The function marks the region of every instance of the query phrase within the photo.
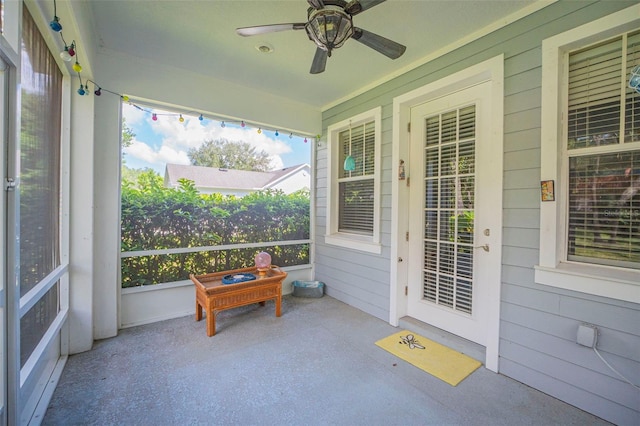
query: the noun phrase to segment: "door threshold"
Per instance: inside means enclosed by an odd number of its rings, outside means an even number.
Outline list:
[[[458,336],[408,316],[405,316],[399,319],[399,327],[418,334],[466,355],[481,362],[484,366],[486,355],[486,347]]]

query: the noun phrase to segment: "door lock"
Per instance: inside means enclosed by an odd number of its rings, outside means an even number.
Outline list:
[[[489,252],[490,250],[489,244],[485,244],[480,246],[476,246],[473,248],[482,248],[485,252]]]

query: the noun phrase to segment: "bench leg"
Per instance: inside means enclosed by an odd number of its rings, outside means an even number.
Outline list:
[[[207,323],[207,337],[211,337],[216,334],[215,333],[215,314],[212,308],[211,310],[207,312],[207,319],[206,317]]]
[[[276,297],[275,305],[276,303],[276,317],[280,317],[281,315],[281,294],[277,294],[279,295]]]
[[[197,321],[201,321],[202,319],[203,312],[202,311],[202,307],[196,299],[196,305],[195,320]]]

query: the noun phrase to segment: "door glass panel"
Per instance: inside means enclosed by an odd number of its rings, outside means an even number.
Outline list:
[[[473,105],[425,118],[424,162],[425,166],[424,186],[425,190],[424,205],[424,246],[423,299],[441,306],[472,315],[473,276],[474,210],[475,174],[475,107]]]
[[[27,8],[23,7],[22,35],[20,160],[19,253],[19,268],[20,297],[25,295],[60,265],[60,231],[61,211],[60,182],[62,75],[57,65]],[[58,313],[58,285],[54,285],[20,320],[20,358],[22,366],[39,342]]]
[[[56,317],[59,311],[58,290],[59,282],[49,290],[20,320],[20,366],[22,368],[33,351]]]
[[[23,34],[21,84],[20,180],[20,296],[25,294],[59,265],[60,184],[59,186],[62,76],[33,20],[25,8],[23,15]]]

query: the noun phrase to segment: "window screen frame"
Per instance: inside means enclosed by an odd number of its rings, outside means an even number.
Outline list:
[[[381,106],[329,126],[327,134],[327,205],[325,243],[329,244],[377,254],[381,254],[380,233],[380,185],[381,131]],[[367,233],[346,229],[340,229],[340,183],[365,181],[370,179],[373,183],[372,218],[372,231]],[[344,172],[344,159],[345,155],[342,150],[342,145],[341,135],[348,134],[350,128],[354,129],[361,128],[368,123],[373,127],[373,170],[364,176],[358,175],[358,169],[353,173]],[[356,161],[356,166],[363,170],[361,161]]]
[[[640,95],[627,86],[628,76],[636,61],[640,61],[640,29],[619,35],[568,53],[567,118],[562,154],[566,170],[568,205],[566,209],[567,233],[567,247],[566,260],[582,263],[640,269],[640,263],[624,258],[637,251],[630,243],[636,239],[630,236],[636,228],[638,210],[616,203],[637,180],[640,155]],[[629,213],[632,220],[630,224],[616,214]]]
[[[541,153],[541,181],[554,180],[556,184],[556,200],[551,202],[540,201],[540,239],[539,264],[535,266],[535,283],[631,302],[640,303],[640,270],[622,267],[587,263],[567,260],[568,225],[567,220],[568,198],[568,156],[565,148],[567,139],[568,71],[569,53],[599,43],[624,33],[637,30],[640,26],[640,5],[635,5],[544,40],[542,46]],[[627,146],[599,147],[595,151],[605,153],[609,150],[628,150],[633,148]]]

